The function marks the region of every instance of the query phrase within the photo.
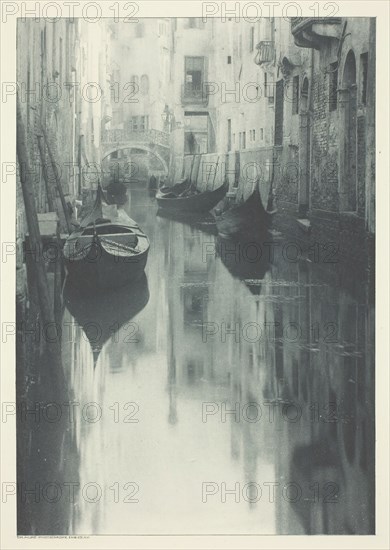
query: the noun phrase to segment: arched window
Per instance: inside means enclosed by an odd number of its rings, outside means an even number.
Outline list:
[[[149,79],[147,75],[145,74],[141,76],[140,87],[140,91],[142,95],[147,95],[149,92]]]
[[[356,66],[355,55],[351,49],[346,57],[343,71],[342,82],[342,90],[340,90],[341,125],[340,162],[341,173],[340,176],[341,206],[343,211],[356,211],[357,205],[357,108],[356,73]]]
[[[300,102],[300,111],[305,113],[308,109],[308,105],[309,87],[309,82],[307,78],[308,77],[305,77],[302,84]]]

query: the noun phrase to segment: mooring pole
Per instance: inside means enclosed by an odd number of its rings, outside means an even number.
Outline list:
[[[17,106],[17,156],[19,161],[20,171],[20,179],[24,202],[29,235],[30,246],[36,252],[35,261],[32,262],[34,267],[42,318],[44,324],[52,322],[52,306],[49,293],[47,276],[42,251],[42,244],[37,213],[36,210],[34,194],[34,183],[31,177],[31,172],[28,165],[28,152],[26,140],[25,131],[19,104]]]
[[[54,273],[54,317],[57,327],[61,326],[62,308],[62,287],[61,264],[61,241],[59,223],[57,222],[56,234],[56,238],[57,252],[55,260]]]
[[[47,330],[55,325],[53,307],[53,303],[50,297],[47,275],[43,255],[43,250],[34,195],[34,183],[31,175],[25,131],[19,103],[17,103],[17,154],[20,170],[20,178],[29,235],[30,245],[36,253],[35,257],[31,263],[35,282],[37,287],[43,333],[46,337],[46,344],[47,360],[40,367],[39,375],[49,378],[50,382],[45,397],[49,399],[57,395],[59,389],[65,389],[66,385],[62,365],[59,338],[48,339]]]
[[[42,170],[45,183],[47,199],[49,211],[53,212],[58,210],[53,200],[53,195],[52,191],[45,161],[45,157],[44,150],[42,144],[42,135],[37,135],[37,140],[42,166]]]
[[[42,126],[42,131],[46,144],[56,182],[57,189],[59,194],[67,226],[68,233],[70,234],[72,230],[71,229],[71,224],[69,214],[66,203],[62,188],[61,181],[51,148],[49,142],[47,138],[47,134],[44,128]]]

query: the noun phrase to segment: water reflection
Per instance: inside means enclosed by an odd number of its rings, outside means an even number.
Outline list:
[[[120,288],[114,288],[103,292],[98,288],[81,288],[71,281],[66,279],[63,294],[64,305],[71,314],[78,325],[82,327],[91,345],[95,366],[104,344],[125,326],[125,330],[136,332],[138,326],[127,324],[147,305],[149,298],[149,290],[145,273],[140,279]]]
[[[107,317],[130,318],[137,325],[136,335],[121,332],[104,341],[97,364],[82,327],[78,300],[68,300],[63,322],[74,320],[72,342],[63,346],[63,360],[75,400],[83,403],[98,402],[102,412],[99,422],[87,422],[79,416],[74,427],[77,450],[77,474],[81,488],[96,482],[103,492],[95,504],[79,496],[65,531],[74,533],[159,534],[226,534],[372,533],[374,529],[374,387],[373,310],[361,285],[360,294],[353,294],[329,283],[319,266],[281,261],[260,263],[240,280],[240,268],[222,261],[215,237],[187,224],[155,216],[156,207],[146,190],[131,190],[130,215],[141,224],[152,241],[146,270],[150,300],[137,291],[121,304],[127,315],[122,316],[114,301],[103,306],[97,317],[107,308]]]

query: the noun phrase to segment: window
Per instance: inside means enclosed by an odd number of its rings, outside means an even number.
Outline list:
[[[149,80],[148,76],[144,74],[144,75],[141,76],[140,87],[140,91],[142,95],[147,95],[149,92]]]
[[[260,140],[263,141],[264,137],[264,131],[262,127],[260,130]]]
[[[301,90],[300,111],[303,113],[307,113],[308,109],[309,93],[309,82],[307,78],[305,76],[302,86]]]
[[[209,152],[208,151],[209,118],[207,113],[185,112],[184,122],[185,126],[184,145],[186,154],[201,154]]]
[[[253,142],[256,141],[256,131],[254,128],[252,131],[252,140]]]
[[[59,80],[62,81],[63,75],[63,41],[61,37],[59,40]]]
[[[144,35],[144,24],[139,21],[136,24],[135,34],[137,38],[142,38]]]
[[[236,143],[236,138],[235,133],[233,133],[232,138],[233,143],[233,147],[235,147]]]
[[[337,108],[337,94],[338,72],[338,62],[330,63],[329,78],[329,111],[335,111]]]
[[[164,22],[159,22],[158,28],[159,30],[159,35],[162,36],[166,35],[167,33],[166,23]]]
[[[275,108],[275,126],[274,141],[275,145],[283,145],[283,123],[284,101],[284,83],[282,79],[277,81],[276,85]]]
[[[227,122],[227,129],[228,137],[227,150],[230,151],[231,151],[231,147],[232,143],[231,138],[231,119],[228,119]]]
[[[292,84],[293,88],[292,93],[292,113],[293,115],[298,114],[299,110],[299,77],[298,75],[293,77],[293,81]]]
[[[201,96],[202,90],[203,77],[204,67],[204,57],[185,57],[185,96],[195,97]]]
[[[192,28],[192,29],[196,28],[198,29],[202,29],[204,28],[204,24],[202,18],[188,18],[187,23],[187,28]]]
[[[52,43],[52,72],[53,78],[55,78],[54,75],[56,71],[56,57],[57,53],[56,48],[56,37],[57,25],[55,24],[53,24]]]
[[[250,38],[249,51],[252,52],[253,52],[254,48],[254,42],[255,28],[252,26],[250,29]]]
[[[270,83],[268,79],[268,73],[264,71],[264,78],[263,82],[264,92],[264,97],[268,97],[268,103],[273,105],[274,101],[274,87],[273,82]]]
[[[361,86],[361,101],[362,105],[366,105],[367,101],[367,81],[368,59],[368,53],[363,53],[360,57],[360,72],[361,78],[360,76]]]
[[[120,77],[120,70],[118,69],[113,69],[113,71],[111,75],[110,90],[111,98],[111,103],[118,103],[119,101],[119,96],[118,98],[119,93]]]
[[[131,116],[131,125],[132,131],[138,131],[138,118],[137,116],[133,116],[132,118]]]
[[[28,61],[27,78],[27,125],[28,127],[30,124],[30,90],[31,80],[30,65],[30,61]]]
[[[145,115],[140,117],[140,131],[143,131],[148,130],[149,126],[149,116],[147,115]],[[135,116],[134,118],[136,118]]]
[[[231,56],[227,56],[227,64],[231,64]]]
[[[243,132],[242,135],[242,148],[245,149],[246,147],[246,132]]]

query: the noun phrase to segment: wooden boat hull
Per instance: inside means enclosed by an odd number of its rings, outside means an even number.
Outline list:
[[[103,288],[118,288],[123,286],[132,281],[138,280],[143,274],[147,261],[148,251],[136,257],[122,257],[109,254],[103,249],[98,253],[95,260],[84,258],[80,260],[76,260],[65,258],[65,265],[69,278],[81,285],[85,286],[94,285]]]
[[[156,192],[159,191],[159,194],[164,195],[168,195],[173,194],[178,195],[183,192],[187,190],[190,187],[191,183],[189,179],[185,178],[184,180],[175,184],[171,186],[163,185],[158,191],[156,188]]]
[[[82,286],[96,285],[102,288],[115,288],[120,287],[133,280],[138,280],[144,271],[149,249],[149,241],[136,222],[130,218],[124,211],[113,205],[109,206],[103,191],[99,183],[94,205],[81,221],[78,229],[69,236],[65,243],[63,252],[65,267],[69,277]]]
[[[66,241],[63,252],[65,267],[70,278],[84,286],[96,285],[102,288],[115,288],[120,287],[133,280],[138,280],[144,272],[147,260],[149,248],[149,240],[138,226],[130,227],[117,224],[100,224],[95,227],[96,233],[100,231],[100,235],[94,235],[91,228],[86,228],[81,232],[75,232]],[[104,230],[112,232],[104,234]]]
[[[156,198],[159,208],[175,211],[188,212],[205,212],[209,211],[223,198],[227,191],[229,185],[225,184],[215,190],[202,192],[194,195],[173,197],[166,197],[160,193],[156,193]]]
[[[219,215],[215,212],[213,212],[214,217],[218,232],[221,237],[227,239],[245,240],[253,238],[258,239],[264,234],[269,226],[273,215],[266,211],[262,203],[259,191],[257,187],[250,197],[243,203],[237,206],[231,208]]]

